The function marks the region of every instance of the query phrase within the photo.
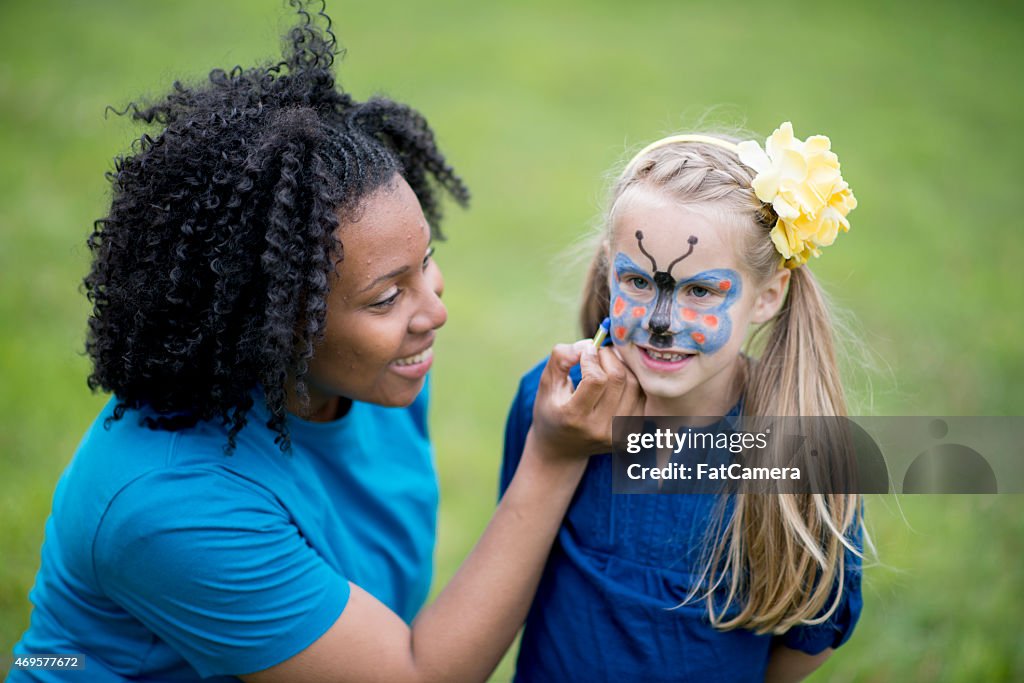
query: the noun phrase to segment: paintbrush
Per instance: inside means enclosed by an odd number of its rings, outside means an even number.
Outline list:
[[[600,325],[593,338],[593,345],[598,348],[601,347],[608,335],[610,328],[610,318],[606,317]]]

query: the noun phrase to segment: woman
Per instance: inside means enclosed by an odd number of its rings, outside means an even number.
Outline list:
[[[607,450],[612,415],[635,414],[643,402],[636,383],[612,353],[585,345],[555,347],[538,396],[535,421],[517,474],[480,541],[449,585],[422,611],[429,584],[437,494],[426,427],[426,382],[435,330],[445,323],[441,275],[428,246],[440,220],[439,188],[465,203],[469,194],[439,152],[424,118],[408,107],[382,98],[360,103],[336,88],[331,71],[335,42],[300,5],[303,24],[290,32],[285,60],[271,66],[211,72],[208,84],[195,88],[177,84],[160,103],[130,108],[135,119],[162,124],[163,130],[116,163],[111,210],[89,239],[95,261],[84,284],[94,307],[87,346],[95,368],[88,383],[114,395],[85,437],[58,486],[34,589],[32,625],[15,648],[16,659],[38,654],[80,653],[91,680],[406,681],[483,680],[496,665],[522,623],[555,532],[585,465],[583,454]],[[68,680],[68,672],[18,668],[8,680]],[[585,378],[574,393],[566,373],[579,361]]]

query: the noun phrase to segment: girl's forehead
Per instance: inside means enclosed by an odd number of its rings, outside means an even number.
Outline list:
[[[672,275],[677,278],[711,268],[735,268],[739,266],[737,249],[739,228],[737,218],[708,204],[685,204],[648,189],[632,189],[622,196],[614,209],[609,243],[612,260],[618,252],[625,254],[638,264],[653,270],[651,256],[661,270],[690,250],[691,238],[696,238],[692,252],[672,268]]]

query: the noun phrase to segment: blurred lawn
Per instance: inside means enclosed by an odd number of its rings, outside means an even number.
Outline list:
[[[476,2],[388,2],[386,12],[363,3],[330,2],[329,10],[348,53],[340,79],[360,99],[380,90],[415,105],[429,117],[449,157],[475,191],[470,212],[452,211],[438,259],[445,271],[450,319],[438,345],[433,426],[443,490],[436,587],[445,584],[483,527],[493,506],[504,414],[519,376],[556,341],[571,339],[582,266],[568,262],[566,250],[598,216],[607,169],[653,137],[693,124],[712,108],[711,121],[742,124],[764,136],[783,120],[793,120],[799,136],[828,133],[860,201],[850,233],[814,267],[838,300],[858,317],[869,347],[884,361],[873,379],[874,411],[880,414],[1023,414],[1024,361],[1021,352],[1024,244],[1019,207],[1024,96],[1019,85],[1024,12],[1018,3],[886,2],[736,4],[719,2]],[[77,286],[88,265],[84,239],[110,199],[102,174],[138,132],[102,113],[106,104],[122,105],[139,94],[160,95],[175,77],[200,78],[211,68],[272,57],[290,17],[276,0],[154,3],[4,1],[0,11],[0,377],[0,653],[7,653],[27,624],[31,587],[54,483],[105,397],[89,395],[82,349],[87,305]],[[864,615],[855,637],[814,679],[834,681],[1024,681],[1024,501],[1020,496],[872,498],[868,511],[884,565],[867,573]],[[508,658],[494,680],[509,678]]]

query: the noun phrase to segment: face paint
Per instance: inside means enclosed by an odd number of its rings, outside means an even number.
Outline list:
[[[640,266],[622,251],[616,254],[613,265],[614,271],[611,286],[611,315],[614,342],[621,345],[632,343],[657,349],[671,349],[690,352],[713,353],[723,347],[731,336],[731,320],[727,312],[740,297],[742,288],[739,273],[730,269],[711,269],[677,282],[671,274],[672,268],[691,254],[698,240],[693,235],[688,239],[689,250],[669,264],[667,270],[659,270],[655,258],[642,246],[643,234],[639,229],[636,233],[639,250],[650,260],[653,272]],[[694,302],[694,298],[706,298],[715,305]],[[707,292],[702,297],[696,297],[690,290]]]
[[[643,246],[643,231],[637,230],[635,234],[640,251],[650,260],[654,271],[654,282],[657,288],[657,295],[654,310],[648,322],[648,327],[651,334],[651,343],[658,348],[669,348],[672,344],[672,340],[669,330],[671,326],[672,312],[672,304],[675,292],[676,280],[671,276],[671,271],[675,264],[685,259],[691,254],[698,241],[696,237],[691,235],[688,239],[689,249],[686,253],[671,262],[665,271],[659,270],[655,259]]]

